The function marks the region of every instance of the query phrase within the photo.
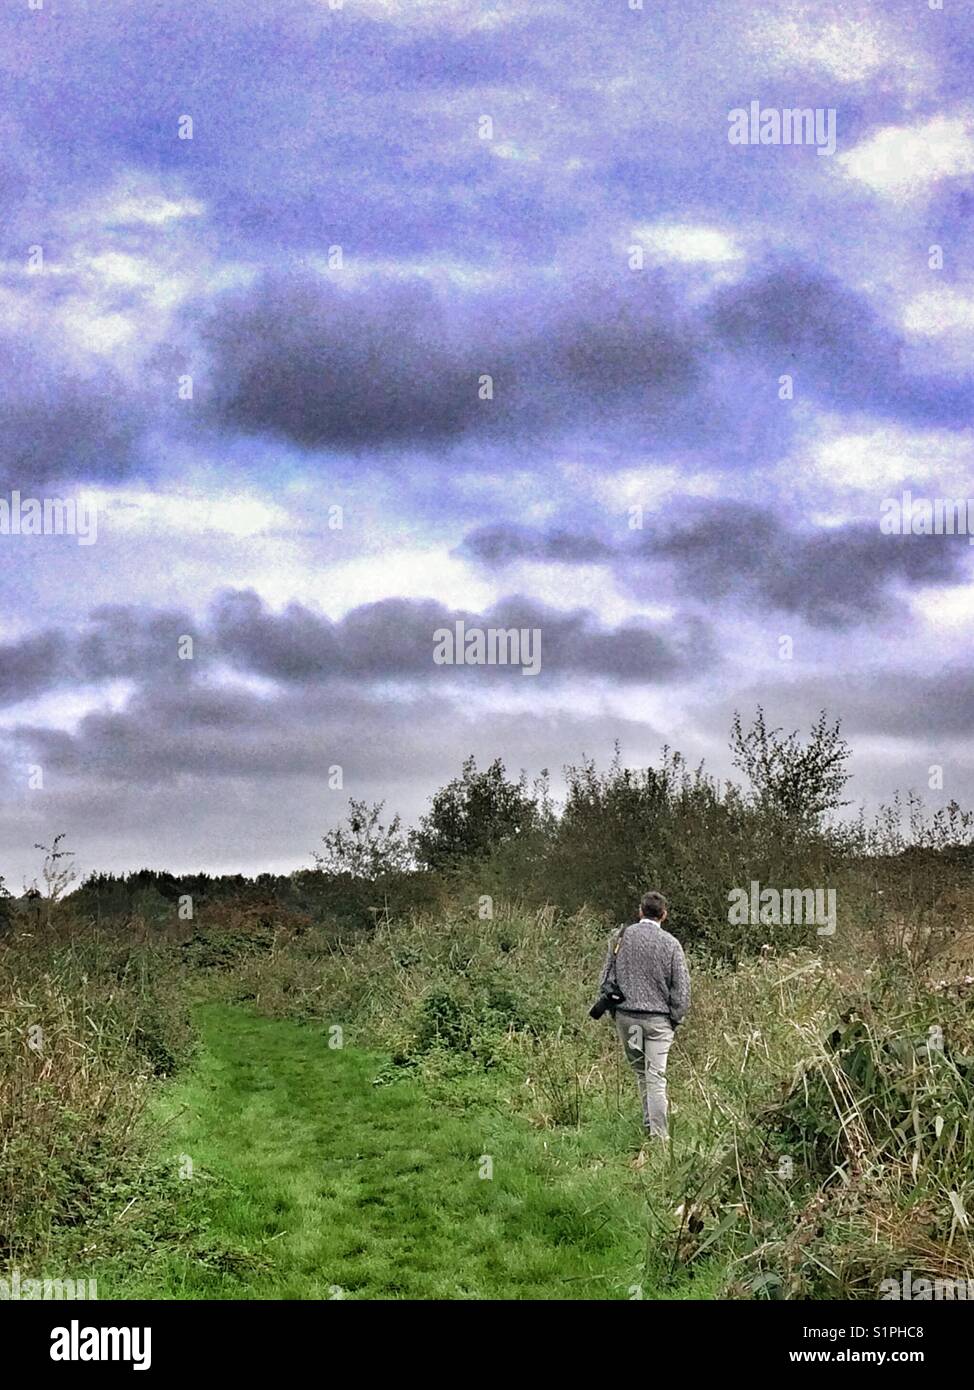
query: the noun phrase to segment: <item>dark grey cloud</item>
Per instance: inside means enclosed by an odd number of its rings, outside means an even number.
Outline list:
[[[220,428],[279,437],[308,450],[385,450],[401,446],[441,448],[470,439],[500,442],[539,438],[544,433],[621,427],[624,420],[663,432],[668,419],[678,426],[688,397],[697,397],[702,367],[690,332],[663,281],[622,275],[604,284],[582,281],[557,287],[538,281],[517,291],[446,293],[424,280],[374,277],[344,288],[339,271],[332,276],[267,275],[247,290],[227,293],[201,331],[210,356],[210,408]],[[482,378],[491,377],[492,399],[482,399]]]
[[[567,528],[547,530],[492,522],[467,533],[456,550],[457,554],[475,560],[490,569],[521,561],[574,564],[589,564],[607,561],[618,553],[618,546],[602,539],[592,532],[573,531]]]
[[[275,614],[252,589],[220,593],[201,622],[184,613],[114,605],[95,609],[87,623],[77,630],[45,629],[0,647],[0,703],[13,704],[49,690],[126,677],[146,686],[172,688],[174,701],[202,699],[206,710],[218,708],[220,693],[200,694],[200,683],[212,679],[215,663],[286,685],[310,685],[343,690],[350,684],[416,680],[439,683],[510,678],[521,674],[518,665],[435,665],[435,633],[445,628],[454,634],[459,621],[468,629],[536,629],[540,635],[540,682],[585,674],[617,681],[672,682],[717,660],[708,628],[696,619],[662,624],[631,620],[614,628],[603,624],[589,610],[560,611],[523,596],[508,597],[483,613],[451,608],[434,600],[388,599],[357,607],[337,621],[294,601]],[[180,656],[181,638],[192,638],[192,657]],[[188,717],[196,717],[195,705],[187,704]],[[231,712],[236,694],[227,694]]]
[[[69,664],[70,644],[65,634],[55,630],[46,630],[0,644],[0,704],[8,705],[36,696],[62,680]]]
[[[622,261],[610,269],[565,268],[559,277],[528,272],[514,285],[475,290],[414,275],[354,276],[295,269],[260,273],[253,284],[185,304],[171,341],[157,346],[123,379],[101,356],[69,361],[58,344],[10,338],[0,386],[0,479],[12,488],[64,478],[118,480],[143,466],[151,436],[213,449],[247,437],[282,441],[305,456],[350,454],[386,469],[399,466],[402,451],[425,456],[427,473],[482,467],[477,449],[493,450],[493,467],[544,470],[553,451],[567,444],[597,447],[623,464],[636,455],[694,450],[712,466],[751,472],[784,453],[795,435],[794,410],[776,397],[778,376],[793,374],[797,399],[810,395],[831,409],[866,412],[926,425],[961,425],[967,420],[971,383],[964,377],[914,374],[903,365],[903,342],[865,299],[831,276],[790,263],[760,270],[711,296],[692,295],[675,270],[633,274]],[[176,409],[175,377],[192,366],[197,400],[191,409]]]
[[[132,468],[133,456],[146,421],[130,385],[122,381],[110,365],[98,360],[84,368],[69,360],[56,342],[8,332],[0,340],[0,491],[20,490],[24,495],[51,482],[76,479],[111,480],[124,476]]]
[[[448,617],[448,610],[433,601],[389,599],[355,609],[338,622],[295,601],[275,615],[253,590],[226,592],[215,601],[212,617],[213,648],[236,667],[286,683],[363,678],[392,680],[432,672],[433,631]]]
[[[215,649],[240,668],[284,682],[367,679],[377,681],[419,677],[438,682],[453,677],[470,681],[518,674],[512,666],[438,666],[433,664],[434,633],[444,629],[454,633],[459,621],[469,629],[530,629],[541,633],[541,671],[537,679],[561,678],[571,674],[601,676],[614,681],[668,681],[707,667],[716,659],[708,629],[695,621],[668,624],[630,621],[613,628],[602,624],[590,610],[560,611],[523,596],[508,597],[483,613],[452,609],[433,600],[389,599],[355,608],[337,622],[294,602],[278,615],[269,611],[253,590],[224,594],[215,605],[212,632]]]
[[[97,710],[84,716],[75,732],[32,726],[28,722],[15,729],[14,738],[38,763],[55,775],[157,785],[188,776],[201,780],[211,776],[245,778],[254,775],[293,775],[302,769],[292,724],[294,709],[288,698],[276,703],[244,690],[200,684],[179,688],[146,682],[121,711]],[[306,767],[308,772],[328,767],[324,756],[305,747]],[[302,738],[309,738],[309,721],[301,720]]]
[[[179,657],[179,639],[194,634],[194,623],[188,614],[175,611],[143,611],[120,604],[103,606],[92,611],[84,625],[76,629],[49,628],[14,639],[0,646],[0,705],[14,704],[52,690],[119,678],[150,679],[158,684],[191,680],[194,664]]]
[[[476,337],[460,338],[430,286],[415,281],[345,292],[319,279],[265,278],[254,291],[229,297],[210,320],[203,333],[213,359],[213,407],[222,425],[248,432],[276,435],[307,449],[379,447],[456,438],[473,427],[478,414],[487,422],[492,404],[478,400],[478,375],[488,370],[489,353],[478,349]]]
[[[176,610],[142,611],[124,604],[102,605],[92,612],[87,625],[78,637],[75,654],[76,669],[81,679],[92,680],[121,677],[150,677],[157,681],[190,677],[193,661],[180,656],[181,638],[194,638],[196,625],[188,612]]]
[[[362,777],[428,786],[429,769],[457,763],[473,747],[487,751],[499,727],[514,728],[520,720],[509,713],[479,714],[455,685],[433,677],[419,690],[387,693],[357,682],[338,687],[321,682],[283,685],[267,695],[206,680],[185,689],[145,682],[122,709],[88,712],[72,732],[22,722],[12,733],[13,744],[25,758],[44,767],[46,785],[61,789],[69,782],[172,788],[187,780],[204,788],[213,779],[229,779],[247,789],[257,777],[279,783],[302,778],[325,778],[332,765],[342,765],[352,782]],[[527,703],[519,735],[495,750],[511,758],[515,744],[524,754],[530,747],[525,727],[546,728],[546,756],[571,758],[593,749],[593,744],[569,745],[559,751],[553,730],[563,719],[568,728],[587,723],[569,710],[558,716],[533,712]],[[602,669],[614,679],[626,678],[625,663],[634,660],[630,642],[619,632],[604,642],[589,633],[588,658],[607,663]],[[611,747],[612,731],[628,721],[593,720],[601,747]]]
[[[719,598],[728,594],[800,617],[815,627],[850,628],[903,610],[897,590],[965,582],[969,574],[970,551],[964,536],[889,536],[881,534],[877,523],[854,522],[834,527],[812,529],[765,508],[746,503],[712,502],[699,507],[695,517],[661,529],[651,540],[650,560],[669,561],[698,597]]]
[[[951,375],[916,375],[904,365],[905,342],[897,330],[886,323],[867,298],[820,269],[783,262],[719,292],[709,310],[709,319],[719,340],[734,352],[763,361],[774,376],[793,375],[795,396],[800,398],[810,387],[814,395],[835,408],[858,409],[920,423],[962,426],[969,416],[973,379]]]
[[[832,527],[810,527],[785,511],[744,501],[681,499],[674,500],[660,516],[649,518],[645,531],[630,532],[625,540],[614,540],[589,532],[495,524],[470,531],[457,551],[496,571],[522,560],[604,565],[613,570],[622,586],[642,598],[658,594],[662,566],[671,573],[674,593],[684,602],[727,600],[798,615],[814,627],[851,628],[898,612],[899,591],[934,585],[962,584],[969,579],[971,555],[966,536],[882,535],[877,523],[852,522]]]
[[[731,692],[693,695],[687,705],[691,716],[722,730],[728,726],[735,708],[746,712],[761,704],[774,724],[793,728],[808,727],[822,708],[841,720],[843,731],[858,754],[862,740],[869,739],[873,746],[866,758],[874,767],[873,791],[890,796],[897,786],[922,785],[925,791],[930,762],[936,762],[938,746],[959,771],[962,762],[974,775],[974,761],[969,746],[974,723],[974,663],[965,655],[942,666],[920,666],[900,660],[886,663],[877,655],[871,664],[856,670],[837,662],[827,670],[811,670],[744,680]],[[916,745],[924,755],[908,778],[883,772],[883,753],[874,746],[882,739]],[[968,800],[974,792],[973,777],[965,775],[963,793]],[[962,794],[957,779],[952,788],[944,784],[948,795]]]
[[[209,354],[211,417],[221,429],[280,438],[309,451],[386,451],[403,447],[443,452],[466,442],[550,444],[575,437],[609,442],[630,452],[695,447],[715,463],[750,469],[782,453],[794,432],[791,403],[778,400],[778,376],[792,375],[798,400],[810,394],[829,408],[871,412],[916,423],[956,425],[966,422],[971,382],[955,376],[917,375],[904,366],[904,341],[865,298],[828,273],[788,261],[758,269],[738,282],[689,304],[673,272],[630,273],[621,262],[611,274],[526,278],[512,290],[447,291],[425,280],[376,276],[349,284],[341,275],[271,274],[221,297],[202,332]],[[492,377],[493,400],[479,399],[484,375]]]
[[[24,725],[17,731],[16,746],[45,768],[45,795],[5,799],[0,824],[7,880],[18,887],[17,872],[37,872],[32,845],[51,831],[65,830],[83,868],[129,868],[147,862],[172,869],[261,868],[273,859],[291,865],[308,863],[318,836],[344,814],[348,795],[382,801],[414,822],[434,789],[456,773],[463,758],[472,751],[482,763],[500,754],[511,769],[558,769],[589,754],[605,764],[618,737],[628,766],[646,766],[665,741],[720,775],[733,775],[725,745],[732,712],[762,702],[772,723],[804,729],[823,707],[841,719],[854,748],[852,798],[888,796],[895,785],[925,787],[930,761],[944,764],[949,795],[963,795],[974,773],[960,755],[974,722],[974,667],[960,666],[919,678],[913,669],[800,674],[741,685],[731,692],[706,689],[662,729],[611,714],[587,715],[572,709],[483,713],[444,685],[390,699],[355,684],[336,697],[333,688],[303,684],[288,685],[270,697],[204,686],[186,692],[146,685],[123,711],[90,714],[71,733]],[[876,702],[877,681],[894,682],[901,699]],[[860,751],[858,737],[891,739],[889,750]],[[343,768],[343,788],[328,789],[329,770]]]
[[[908,698],[894,699],[882,710],[876,709],[874,700],[869,700],[867,691],[863,691],[863,704],[854,714],[855,726],[866,728],[870,725],[882,732],[923,739],[940,737],[970,739],[974,730],[974,665],[953,662],[945,669],[903,674],[901,682],[892,681]]]

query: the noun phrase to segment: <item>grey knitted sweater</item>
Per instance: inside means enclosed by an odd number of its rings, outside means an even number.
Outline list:
[[[678,940],[662,928],[658,922],[644,919],[625,928],[621,946],[616,959],[616,975],[620,989],[625,997],[621,1009],[625,1012],[658,1013],[668,1015],[674,1027],[682,1021],[690,1005],[690,977],[683,950]],[[613,935],[610,941],[601,983],[602,989],[607,985],[611,974],[614,949],[621,927]]]

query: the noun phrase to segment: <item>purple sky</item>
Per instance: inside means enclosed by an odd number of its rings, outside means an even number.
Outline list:
[[[469,752],[535,773],[589,756],[645,765],[666,742],[725,774],[730,715],[762,703],[774,724],[806,727],[824,705],[855,747],[853,797],[869,805],[912,786],[930,802],[973,801],[971,548],[967,536],[884,534],[882,500],[968,497],[974,334],[974,25],[955,1],[824,5],[602,0],[597,4],[397,0],[91,2],[15,0],[1,18],[3,243],[0,291],[0,500],[73,498],[96,506],[97,538],[0,534],[0,871],[15,891],[38,870],[34,842],[64,831],[82,869],[288,870],[302,865],[354,795],[414,817]],[[542,672],[434,664],[434,631],[456,622],[542,631]],[[834,111],[836,147],[730,144],[728,114],[752,104]]]

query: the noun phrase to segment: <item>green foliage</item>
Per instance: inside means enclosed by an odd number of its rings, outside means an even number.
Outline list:
[[[186,965],[195,970],[229,970],[238,964],[242,957],[271,951],[274,943],[273,932],[268,928],[255,928],[247,923],[247,929],[200,929],[180,944],[180,950]]]
[[[384,802],[372,805],[350,798],[347,821],[327,833],[322,837],[323,851],[315,853],[316,868],[327,874],[344,875],[375,881],[385,875],[405,872],[410,866],[410,849],[399,816],[395,815],[387,826],[380,822]]]
[[[77,870],[70,862],[74,857],[74,852],[64,848],[63,843],[65,837],[64,833],[58,833],[49,846],[38,843],[33,846],[44,853],[41,875],[43,886],[43,896],[49,920],[52,909],[62,900],[77,877]],[[35,879],[32,888],[35,893],[41,892]]]
[[[144,1153],[139,1124],[156,1078],[170,1073],[190,1057],[194,1041],[185,990],[171,951],[141,946],[117,937],[85,936],[67,943],[58,938],[56,917],[50,930],[17,937],[0,948],[0,1257],[15,1262],[40,1255],[58,1234],[90,1221],[108,1176],[137,1170]]]
[[[419,998],[407,1022],[413,1036],[397,1056],[401,1062],[409,1063],[437,1048],[462,1054],[470,1065],[488,1067],[494,1064],[503,1049],[504,1039],[514,1032],[525,1032],[544,1021],[529,999],[518,992],[514,981],[489,971],[485,976],[438,982]]]
[[[709,1191],[716,1209],[743,1209],[747,1217],[722,1234],[721,1249],[735,1257],[747,1275],[734,1290],[746,1295],[797,1298],[876,1297],[880,1280],[906,1267],[930,1277],[970,1277],[974,1256],[967,1214],[974,1203],[974,1045],[969,984],[930,989],[900,970],[890,970],[845,1003],[830,1033],[805,1035],[808,1053],[779,1097],[755,1114],[750,1126],[736,1135],[733,1151],[717,1169]]]
[[[633,920],[640,895],[649,887],[659,887],[669,899],[671,928],[683,942],[701,945],[713,955],[733,960],[764,947],[776,933],[756,924],[729,922],[729,893],[756,878],[763,884],[832,887],[842,861],[842,845],[835,835],[808,822],[784,824],[780,810],[764,800],[748,800],[735,785],[719,783],[700,767],[690,771],[680,754],[664,748],[659,766],[636,770],[623,766],[618,748],[609,768],[601,772],[591,760],[566,770],[568,790],[565,806],[526,885],[507,884],[507,896],[555,902],[569,911],[596,906],[610,922]],[[805,933],[791,928],[789,939],[792,946],[814,938],[814,927]]]
[[[518,782],[508,781],[502,760],[496,759],[483,771],[477,771],[475,759],[471,756],[463,764],[461,775],[434,794],[429,813],[423,817],[413,836],[413,844],[418,861],[433,870],[448,869],[466,861],[483,859],[515,838],[532,830],[538,820],[539,810],[536,799],[530,796],[523,773]]]
[[[768,729],[763,710],[759,705],[753,724],[745,731],[739,714],[735,713],[732,724],[731,745],[735,765],[746,774],[757,800],[781,816],[786,824],[799,827],[813,825],[825,814],[848,804],[839,799],[850,775],[845,766],[852,752],[840,735],[838,722],[830,725],[824,710],[812,727],[807,743],[801,744],[797,731],[785,736],[780,729]]]
[[[4,877],[0,876],[0,938],[13,927],[15,919],[11,896],[5,885]]]

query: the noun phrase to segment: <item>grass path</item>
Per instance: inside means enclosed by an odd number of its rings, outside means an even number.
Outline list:
[[[434,1108],[415,1083],[373,1086],[382,1059],[351,1047],[331,1050],[323,1033],[299,1024],[262,1018],[235,1007],[208,1004],[199,1010],[202,1046],[192,1071],[166,1089],[160,1102],[165,1154],[191,1158],[195,1177],[179,1184],[183,1218],[217,1257],[202,1259],[173,1245],[138,1272],[106,1268],[100,1281],[101,1296],[189,1299],[468,1298],[627,1299],[638,1284],[646,1297],[708,1297],[704,1280],[667,1286],[646,1267],[646,1197],[654,1175],[629,1172],[618,1150],[619,1134],[579,1131],[555,1134],[534,1129],[502,1104],[458,1112]]]

